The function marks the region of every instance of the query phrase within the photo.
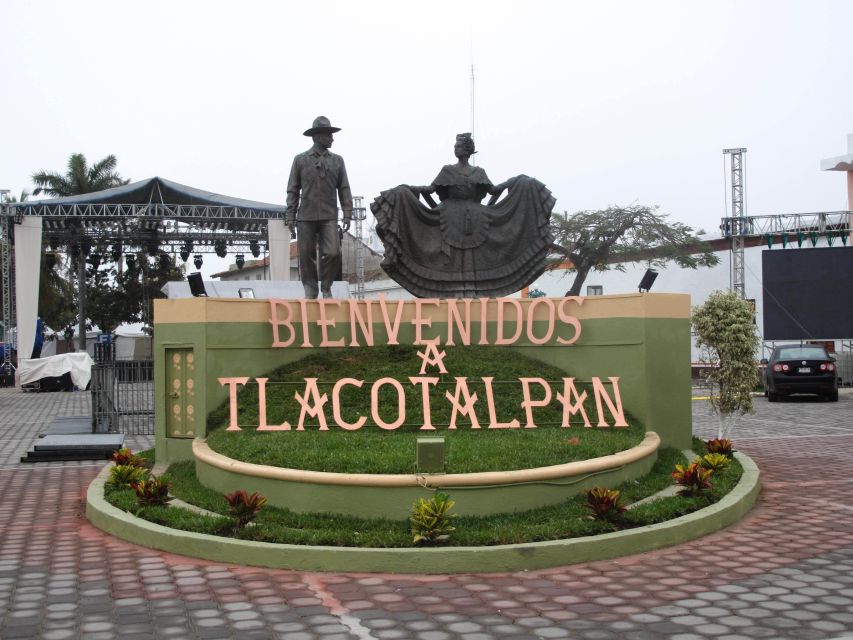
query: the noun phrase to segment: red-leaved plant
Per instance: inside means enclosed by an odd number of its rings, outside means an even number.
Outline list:
[[[243,528],[253,520],[266,503],[267,499],[255,491],[250,495],[242,489],[223,495],[229,506],[229,513],[233,519],[235,529]]]
[[[705,441],[704,446],[708,453],[716,453],[724,455],[730,459],[733,455],[733,448],[731,440],[727,438],[718,438]]]
[[[165,505],[173,498],[169,494],[170,485],[166,482],[155,476],[150,476],[149,478],[131,485],[137,496],[137,500],[140,506],[160,506]]]
[[[627,510],[622,504],[619,490],[603,488],[596,486],[589,490],[585,491],[586,501],[584,507],[591,512],[590,518],[607,522],[613,524],[617,524],[621,521],[623,513]]]
[[[682,487],[677,494],[683,496],[696,496],[707,490],[710,490],[713,486],[710,480],[713,471],[704,468],[695,462],[686,466],[678,464],[676,466],[676,470],[671,474],[676,483]]]
[[[123,447],[113,452],[112,459],[117,466],[125,466],[140,467],[144,466],[144,462],[142,458],[136,454],[134,454],[128,447]]]

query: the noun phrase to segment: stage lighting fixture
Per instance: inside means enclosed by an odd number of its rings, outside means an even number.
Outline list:
[[[658,275],[657,271],[651,269],[647,269],[639,285],[639,292],[648,292],[653,285]]]
[[[203,262],[203,258],[201,254],[197,254],[195,255],[194,256],[194,261],[193,261],[196,268],[196,269],[200,270],[202,266]]]
[[[251,240],[249,244],[250,250],[253,257],[258,258],[260,255],[260,248],[259,244],[257,240]]]
[[[133,253],[127,253],[125,256],[125,260],[126,266],[130,269],[134,268],[136,260],[136,255]]]
[[[237,254],[235,258],[235,262],[238,269],[243,269],[243,268],[245,264],[245,259],[244,254]]]
[[[121,257],[123,250],[122,244],[116,243],[118,244],[114,244],[111,250],[111,257],[114,262],[118,262]]]
[[[89,256],[88,261],[96,271],[99,267],[101,262],[101,254],[94,253]]]
[[[225,240],[217,240],[214,244],[214,250],[217,256],[224,259],[227,255],[227,248]]]
[[[187,262],[189,258],[190,254],[191,253],[184,248],[182,248],[179,253],[180,256],[183,262]]]

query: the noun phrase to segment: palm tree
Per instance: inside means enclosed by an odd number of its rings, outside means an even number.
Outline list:
[[[38,195],[42,192],[49,196],[58,197],[77,195],[95,192],[130,183],[116,172],[117,158],[111,154],[89,167],[83,154],[77,153],[70,156],[68,163],[68,169],[65,175],[52,172],[41,171],[33,174],[32,179],[36,187],[32,195]],[[85,312],[86,296],[86,279],[85,256],[79,256],[78,261],[78,315],[80,350],[86,350],[86,317]]]
[[[33,174],[32,179],[37,188],[33,191],[33,195],[38,195],[42,192],[49,196],[58,197],[85,194],[127,184],[130,180],[124,180],[115,170],[118,161],[114,155],[109,155],[89,167],[85,155],[77,153],[70,156],[68,163],[68,169],[64,176],[54,172],[41,171]]]

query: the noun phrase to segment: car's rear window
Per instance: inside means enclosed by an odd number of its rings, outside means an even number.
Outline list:
[[[826,359],[826,353],[822,348],[812,347],[793,347],[789,348],[780,349],[779,354],[779,359]]]

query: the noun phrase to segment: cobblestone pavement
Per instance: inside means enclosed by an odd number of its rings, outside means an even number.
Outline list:
[[[488,575],[414,576],[303,573],[219,564],[152,551],[108,536],[88,524],[83,515],[83,491],[103,463],[18,464],[17,460],[52,416],[87,414],[86,393],[24,394],[14,390],[0,390],[3,421],[0,435],[0,638],[63,638],[158,638],[407,639],[576,638],[585,640],[738,638],[821,639],[853,638],[853,393],[845,389],[838,404],[805,399],[772,405],[759,397],[755,415],[747,417],[735,433],[736,444],[760,464],[764,486],[759,504],[744,521],[706,538],[672,548],[613,560],[538,571]],[[694,429],[699,436],[714,435],[703,401],[694,402]]]

